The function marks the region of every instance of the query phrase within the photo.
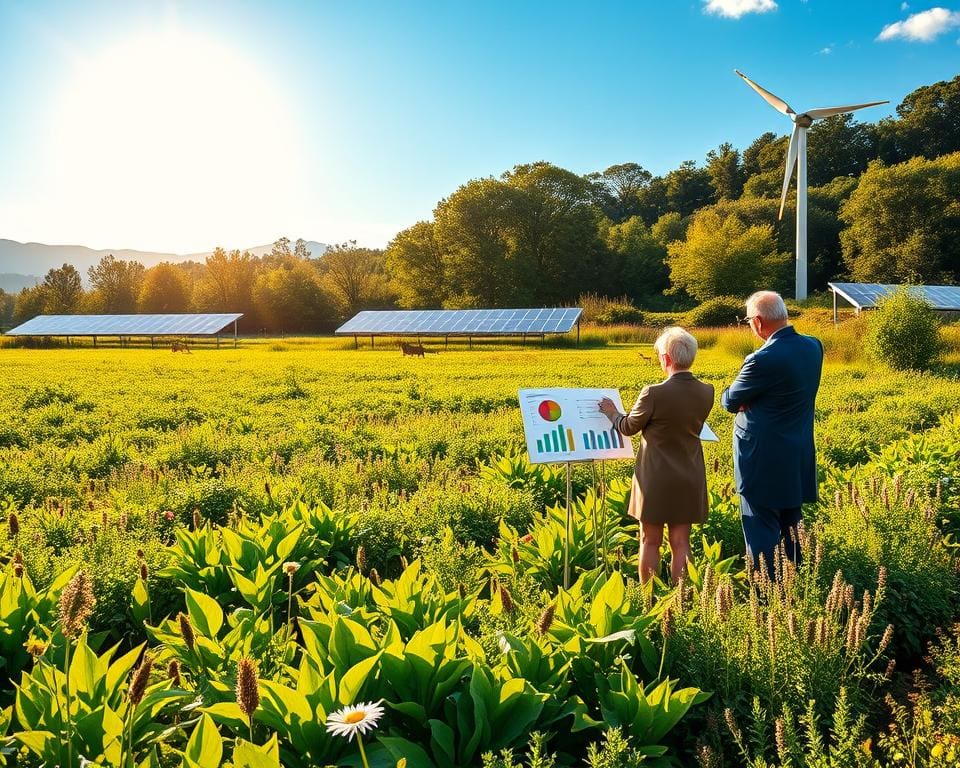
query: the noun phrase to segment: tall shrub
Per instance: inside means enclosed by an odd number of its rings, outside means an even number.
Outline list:
[[[908,289],[904,288],[881,301],[876,311],[870,316],[868,326],[868,346],[874,356],[883,363],[895,369],[904,370],[908,369],[921,370],[929,368],[938,358],[942,344],[940,336],[940,318],[930,305],[922,298],[911,293]]]

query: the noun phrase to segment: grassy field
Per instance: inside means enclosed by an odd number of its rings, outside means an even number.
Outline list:
[[[236,765],[257,764],[244,750],[287,765],[357,764],[354,748],[319,733],[301,734],[278,702],[288,689],[333,686],[329,699],[306,704],[320,723],[336,704],[383,698],[391,705],[372,752],[377,764],[513,766],[483,752],[527,748],[526,730],[546,731],[560,764],[595,753],[593,765],[631,765],[630,751],[663,744],[672,758],[708,765],[738,765],[747,753],[787,765],[773,743],[776,719],[795,718],[794,764],[807,760],[818,728],[840,752],[844,738],[866,740],[885,730],[884,688],[883,673],[892,657],[906,669],[921,664],[927,643],[956,620],[956,478],[960,380],[951,374],[888,373],[863,360],[851,335],[826,329],[828,356],[815,419],[824,499],[808,512],[812,556],[785,594],[755,584],[744,574],[731,464],[731,416],[716,407],[709,420],[721,441],[705,446],[712,507],[685,595],[662,584],[646,595],[631,581],[636,569],[633,527],[622,515],[631,462],[609,462],[602,490],[591,466],[576,466],[575,588],[565,594],[557,581],[560,475],[513,457],[523,447],[517,389],[542,386],[617,386],[629,404],[642,386],[663,378],[652,361],[649,330],[628,344],[618,332],[585,332],[585,349],[486,344],[405,359],[394,346],[352,350],[352,340],[292,338],[242,341],[239,348],[198,348],[190,355],[140,348],[0,349],[0,503],[7,519],[4,645],[8,660],[0,706],[48,688],[50,718],[10,709],[0,726],[18,735],[3,755],[24,765],[79,759],[56,751],[62,733],[107,766],[136,755],[136,764],[183,765],[189,739],[220,744]],[[63,665],[67,647],[93,658],[114,643],[137,650],[146,640],[157,663],[149,687],[156,700],[146,714],[125,704],[125,674],[103,705],[123,721],[142,722],[136,735],[93,746],[63,706],[69,694],[42,675]],[[721,392],[753,346],[746,331],[703,331],[695,372]],[[78,568],[89,574],[96,599],[87,640],[64,638],[52,604]],[[448,660],[447,697],[400,689],[392,677],[425,632],[435,634],[429,689]],[[248,654],[259,659],[263,702],[250,729],[232,703],[237,661]],[[624,700],[666,695],[676,714],[669,727],[649,729]],[[723,722],[724,709],[769,736],[768,747],[740,743]],[[35,604],[29,611],[9,609],[18,563],[30,579]],[[186,646],[178,614],[207,637],[209,655]],[[841,737],[830,727],[842,686],[852,724]],[[489,722],[523,722],[522,732],[473,725],[479,707],[490,705]],[[836,577],[851,587],[843,606],[828,605]],[[50,644],[31,661],[22,647],[28,635]],[[799,725],[809,698],[823,726]],[[184,671],[178,684],[159,668],[175,659]],[[752,641],[741,618],[764,612]],[[604,556],[596,560],[594,520],[601,519]],[[709,703],[679,691],[685,687],[713,693]],[[762,652],[754,642],[788,647],[789,653]],[[543,631],[543,611],[552,604],[557,620]],[[815,650],[803,645],[812,620]],[[949,743],[930,733],[926,749]],[[816,622],[836,628],[836,643]],[[677,602],[668,627],[663,608]],[[631,745],[617,744],[612,724]],[[296,561],[296,580],[282,569]],[[59,733],[47,741],[28,733]],[[893,638],[881,639],[889,619]]]

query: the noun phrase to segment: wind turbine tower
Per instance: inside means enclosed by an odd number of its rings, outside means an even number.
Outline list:
[[[868,107],[889,103],[888,101],[882,101],[846,106],[812,109],[798,114],[784,101],[751,80],[739,70],[734,71],[769,104],[779,112],[789,117],[794,125],[787,152],[785,172],[778,218],[782,219],[786,196],[795,165],[797,169],[796,244],[796,298],[800,300],[807,298],[807,274],[808,270],[807,249],[807,131],[814,120],[850,112]]]

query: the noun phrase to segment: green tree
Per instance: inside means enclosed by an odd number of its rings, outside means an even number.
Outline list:
[[[88,275],[92,288],[91,305],[97,313],[110,314],[130,314],[136,311],[138,298],[145,272],[143,265],[134,261],[118,260],[111,254],[103,257],[95,266],[88,268]]]
[[[866,168],[869,161],[875,157],[876,150],[874,132],[866,124],[855,121],[852,114],[847,113],[815,121],[808,132],[808,184],[812,186],[825,184],[840,176],[859,176]]]
[[[298,238],[295,243],[293,251],[293,255],[295,258],[304,260],[311,258],[311,253],[308,249],[306,241],[301,238]]]
[[[875,160],[861,177],[858,186],[841,208],[840,218],[847,226],[840,235],[844,261],[852,277],[857,281],[931,283],[956,282],[960,276],[960,151],[934,160],[919,157],[891,167]]]
[[[43,311],[47,314],[67,314],[74,313],[77,309],[83,296],[83,291],[81,277],[76,268],[69,264],[64,264],[59,268],[52,268],[46,274],[42,283],[45,300]]]
[[[190,309],[192,290],[191,280],[183,269],[168,262],[163,262],[146,271],[141,286],[138,298],[138,311],[151,314],[186,313]]]
[[[748,177],[767,171],[774,170],[769,165],[769,153],[764,151],[765,147],[772,144],[778,144],[782,141],[774,132],[765,132],[743,151],[743,174]],[[761,163],[761,154],[764,159]]]
[[[638,214],[648,226],[652,226],[661,216],[670,211],[667,196],[667,181],[662,177],[654,177],[647,186],[637,193]]]
[[[723,219],[714,209],[707,209],[694,216],[684,241],[678,241],[668,245],[668,260],[673,286],[702,301],[716,296],[729,295],[745,295],[761,288],[777,289],[783,286],[790,262],[790,254],[778,251],[772,226],[766,225],[747,226],[734,214]]]
[[[323,284],[342,318],[347,318],[364,309],[387,308],[392,307],[396,299],[389,285],[384,254],[382,250],[357,247],[355,240],[332,247],[326,251],[320,262]]]
[[[669,284],[669,271],[665,263],[667,253],[666,249],[650,231],[639,216],[635,216],[620,224],[615,224],[607,230],[605,240],[607,247],[613,255],[612,271],[618,280],[609,293],[619,295],[623,293],[635,299],[661,293]]]
[[[435,236],[435,226],[433,222],[421,221],[397,234],[386,249],[386,262],[391,281],[397,293],[400,306],[411,308],[436,308],[442,306],[448,295],[448,288],[444,255]]]
[[[650,184],[653,178],[652,174],[637,163],[624,163],[608,167],[601,173],[588,174],[587,179],[592,183],[596,202],[605,215],[616,224],[640,213],[640,197]]]
[[[665,246],[674,241],[681,240],[685,237],[687,222],[678,212],[670,212],[662,215],[654,224],[651,228],[651,234],[661,245]]]
[[[445,304],[454,307],[492,307],[516,305],[524,301],[532,287],[522,281],[526,271],[513,259],[516,240],[516,219],[522,193],[504,181],[491,179],[469,181],[437,206],[434,213],[436,239],[448,260],[450,285]]]
[[[42,283],[32,287],[25,287],[18,292],[14,305],[13,324],[18,325],[44,313],[47,300],[46,291]]]
[[[0,328],[9,329],[13,322],[14,311],[16,300],[15,296],[1,289],[0,290]]]
[[[592,203],[590,184],[579,175],[545,162],[538,163],[519,165],[504,175],[503,180],[518,191],[513,219],[513,237],[510,255],[519,278],[529,299],[539,304],[554,304],[573,298],[583,290],[599,288],[607,278],[604,261],[605,252],[598,234],[599,216]]]
[[[682,161],[678,168],[668,173],[665,178],[667,203],[670,210],[679,212],[683,216],[689,215],[698,209],[714,201],[714,193],[709,172],[704,168],[699,168],[693,160]]]
[[[723,143],[716,149],[709,152],[706,157],[707,163],[706,167],[716,200],[730,200],[739,198],[743,189],[744,177],[739,152],[729,143]]]
[[[258,261],[248,252],[232,251],[228,254],[223,248],[217,247],[212,255],[206,259],[202,276],[195,286],[193,300],[194,307],[201,312],[232,313],[243,313],[241,324],[247,329],[259,327],[252,296],[252,290],[258,270]]]
[[[254,286],[253,293],[258,315],[271,331],[300,332],[327,330],[332,326],[334,312],[331,300],[321,287],[320,276],[316,266],[308,260],[290,256],[280,266],[259,272]]]
[[[906,96],[896,109],[898,119],[881,120],[877,128],[879,157],[888,163],[902,162],[916,156],[922,156],[929,159],[960,151],[960,74],[953,79],[918,88]]]

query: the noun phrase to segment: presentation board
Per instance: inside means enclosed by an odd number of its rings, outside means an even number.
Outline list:
[[[605,397],[609,398],[624,412],[619,390],[611,388],[543,388],[519,390],[519,399],[528,453],[531,463],[556,463],[605,459],[634,459],[634,452],[630,438],[619,434],[599,408],[599,401]]]

